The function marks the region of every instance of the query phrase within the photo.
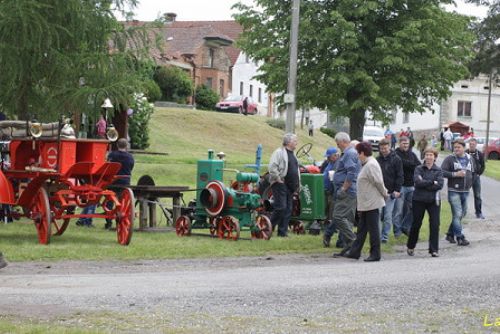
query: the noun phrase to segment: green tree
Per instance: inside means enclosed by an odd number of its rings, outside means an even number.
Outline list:
[[[494,78],[498,78],[498,68],[500,68],[500,1],[471,0],[467,2],[488,6],[488,12],[486,17],[480,21],[474,24],[475,31],[477,35],[474,49],[476,52],[474,59],[470,64],[471,74],[476,75],[480,73],[492,75]]]
[[[191,96],[193,89],[192,81],[188,74],[180,68],[172,66],[159,67],[155,72],[154,77],[162,92],[163,98],[167,101],[172,101],[180,103],[185,103],[188,97]]]
[[[466,64],[471,55],[472,35],[468,29],[469,19],[455,13],[447,12],[439,6],[452,1],[422,0],[323,0],[301,0],[298,58],[297,103],[299,107],[307,104],[331,111],[334,117],[341,116],[349,117],[351,137],[357,138],[362,136],[366,111],[370,111],[376,120],[387,121],[391,114],[385,111],[397,108],[407,112],[422,112],[434,103],[449,96],[451,84],[467,75]],[[234,5],[240,11],[235,17],[244,29],[238,44],[252,59],[265,61],[257,78],[265,83],[272,92],[286,92],[289,51],[289,29],[291,18],[291,1],[255,0],[260,9],[254,9],[241,3]]]
[[[62,113],[89,111],[94,112],[106,97],[111,98],[114,105],[127,105],[132,93],[141,91],[149,66],[145,68],[142,60],[146,54],[145,49],[148,44],[147,34],[138,27],[128,27],[117,21],[113,13],[118,12],[125,14],[135,7],[137,0],[132,0],[0,0],[0,67],[2,71],[0,78],[0,105],[10,116],[24,119],[34,115],[43,120],[56,118]],[[129,48],[133,44],[142,46],[139,48]]]
[[[218,101],[220,100],[220,96],[210,88],[204,85],[201,85],[197,87],[195,95],[195,99],[197,108],[205,110],[215,110],[215,106]]]

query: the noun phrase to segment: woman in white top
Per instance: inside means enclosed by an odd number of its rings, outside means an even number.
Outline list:
[[[350,250],[346,253],[346,257],[355,259],[359,259],[364,244],[368,233],[370,234],[370,256],[364,260],[368,262],[381,260],[379,219],[379,209],[385,205],[385,200],[388,196],[387,190],[384,185],[383,177],[381,169],[376,159],[372,155],[372,148],[370,143],[366,142],[362,142],[356,145],[356,149],[359,155],[359,159],[363,165],[357,179],[357,184],[358,188],[357,195],[357,210],[359,214],[359,220],[356,238]]]

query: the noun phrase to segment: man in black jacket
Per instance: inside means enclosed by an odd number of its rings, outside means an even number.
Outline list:
[[[390,196],[386,200],[384,209],[381,238],[382,244],[387,242],[393,221],[392,220],[395,202],[400,196],[401,189],[403,182],[403,167],[401,159],[390,149],[390,141],[384,138],[379,143],[379,151],[380,153],[377,159],[382,171],[385,186]],[[395,234],[396,236],[396,230],[394,230]]]
[[[467,200],[472,183],[472,175],[475,169],[474,160],[470,155],[465,152],[465,144],[463,139],[458,139],[453,142],[453,148],[454,154],[450,155],[444,159],[441,167],[443,171],[443,176],[448,179],[448,199],[452,213],[452,220],[445,239],[451,243],[456,243],[460,246],[465,246],[469,245],[469,241],[464,236],[461,222],[467,211]],[[455,236],[457,240],[455,242]]]
[[[485,168],[485,164],[484,157],[483,153],[477,150],[477,141],[475,138],[471,138],[469,142],[469,147],[466,151],[474,160],[476,169],[474,170],[473,175],[472,187],[474,196],[474,200],[475,212],[476,218],[485,219],[485,218],[482,212],[481,186],[480,176],[484,173]]]
[[[396,201],[393,216],[394,232],[396,237],[398,237],[403,233],[408,235],[412,225],[413,221],[412,203],[414,190],[415,190],[414,183],[414,174],[415,168],[421,164],[421,163],[416,154],[410,149],[410,138],[404,136],[399,139],[399,147],[395,151],[396,155],[402,160],[404,181],[401,190],[400,196]]]

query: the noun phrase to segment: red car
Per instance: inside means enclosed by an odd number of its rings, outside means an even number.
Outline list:
[[[229,112],[233,112],[243,114],[246,112],[249,114],[257,114],[258,112],[257,105],[251,97],[241,96],[237,96],[229,96],[222,101],[217,103],[215,107],[217,111]],[[247,109],[245,112],[244,105],[244,100],[247,99]]]
[[[488,159],[494,160],[498,160],[500,157],[500,138],[496,138],[498,139],[494,139],[490,140],[488,145],[484,147],[485,153],[485,155],[487,151],[488,157]]]

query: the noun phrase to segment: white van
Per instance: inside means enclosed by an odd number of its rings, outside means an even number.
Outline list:
[[[379,149],[379,141],[385,138],[384,132],[385,133],[384,129],[381,128],[376,126],[366,126],[364,127],[363,136],[363,141],[367,141],[370,142],[374,151],[378,151]]]

